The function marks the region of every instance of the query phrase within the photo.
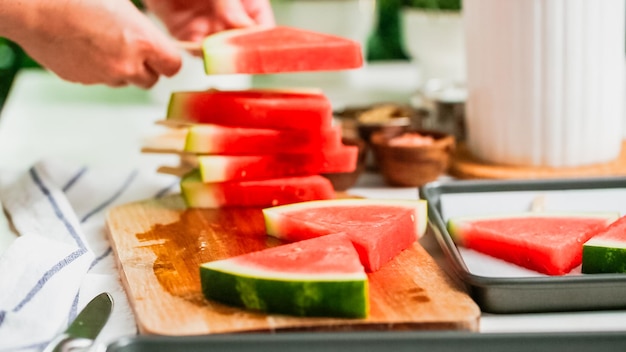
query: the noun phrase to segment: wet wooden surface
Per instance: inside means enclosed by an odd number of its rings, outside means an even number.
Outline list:
[[[179,195],[165,198],[133,203],[111,209],[107,219],[108,234],[117,259],[122,280],[135,313],[140,332],[145,334],[182,335],[262,331],[288,331],[301,330],[310,331],[377,330],[477,330],[480,311],[474,302],[441,269],[418,242],[376,272],[368,274],[370,286],[370,316],[365,319],[306,318],[256,313],[206,300],[201,293],[199,274],[199,264],[206,262],[279,245],[280,241],[266,235],[261,209],[239,208],[217,210],[197,209],[186,209]]]

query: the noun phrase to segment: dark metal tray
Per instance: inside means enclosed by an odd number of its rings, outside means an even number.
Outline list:
[[[397,352],[410,351],[449,352],[489,352],[493,351],[522,352],[566,351],[571,352],[596,350],[605,352],[618,351],[626,351],[626,332],[567,333],[541,334],[537,333],[511,334],[488,334],[461,332],[344,332],[342,333],[294,333],[226,335],[187,337],[173,337],[141,336],[122,339],[109,346],[107,352],[170,352],[228,351],[232,352],[295,351],[299,352],[356,351],[360,352],[391,351]]]
[[[470,294],[484,312],[498,313],[546,312],[621,309],[626,308],[626,274],[581,274],[579,270],[564,276],[548,276],[537,274],[508,274],[505,265],[501,275],[485,275],[469,269],[468,260],[477,260],[464,253],[465,249],[455,246],[446,228],[446,221],[451,215],[446,203],[457,202],[463,198],[467,203],[463,210],[477,214],[485,214],[500,210],[518,211],[527,207],[530,200],[538,196],[554,197],[557,210],[600,211],[614,211],[624,214],[626,205],[626,178],[600,178],[596,179],[556,180],[456,181],[431,183],[420,188],[420,197],[429,201],[429,220],[430,226],[449,264],[449,269],[466,284]],[[495,261],[484,264],[497,272],[499,264]],[[456,215],[473,215],[471,214],[460,214],[458,205]]]

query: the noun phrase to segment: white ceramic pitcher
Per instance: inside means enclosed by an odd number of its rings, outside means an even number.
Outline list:
[[[584,165],[609,161],[619,156],[623,135],[622,124],[624,105],[625,0],[464,0],[463,11],[465,27],[468,96],[466,112],[467,144],[472,154],[488,163],[560,167]]]

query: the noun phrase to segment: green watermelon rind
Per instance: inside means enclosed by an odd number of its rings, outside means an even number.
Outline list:
[[[202,182],[208,183],[215,182],[222,182],[230,180],[232,177],[227,176],[227,170],[229,170],[229,156],[216,154],[217,155],[198,155],[196,158]],[[247,155],[242,158],[249,158]]]
[[[267,313],[314,317],[366,318],[369,310],[368,285],[367,276],[363,273],[353,273],[329,275],[307,275],[302,273],[281,275],[273,272],[264,277],[260,272],[256,272],[257,276],[250,275],[250,269],[231,267],[229,271],[222,265],[213,265],[212,262],[201,265],[200,272],[203,293],[205,297],[229,305]]]
[[[280,232],[277,227],[281,223],[277,219],[281,216],[290,212],[309,209],[334,207],[339,206],[348,206],[379,205],[400,206],[404,208],[414,208],[418,217],[415,222],[416,226],[416,232],[420,237],[425,234],[427,226],[427,201],[422,199],[416,200],[388,199],[374,199],[348,198],[346,199],[316,200],[266,208],[262,210],[264,218],[267,233],[271,235],[276,234]]]
[[[219,133],[220,126],[208,124],[200,124],[198,125],[193,125],[189,126],[185,141],[184,149],[183,150],[187,152],[209,154],[214,153],[214,147],[212,141],[212,136]]]
[[[626,273],[626,242],[610,240],[594,239],[592,238],[583,245],[582,273],[586,274],[609,273]]]
[[[213,193],[213,190],[210,184],[202,182],[200,173],[198,169],[194,169],[194,170],[184,175],[180,181],[181,195],[187,206],[193,208],[216,208],[223,205]]]
[[[181,108],[185,103],[185,100],[181,103],[179,100],[184,99],[179,96],[182,92],[176,92],[171,94],[168,103],[166,110],[166,116],[165,120],[170,122],[180,120],[182,113],[180,112]]]
[[[466,224],[477,221],[488,220],[508,219],[513,218],[536,218],[540,217],[547,218],[555,217],[572,218],[583,218],[606,219],[607,225],[619,218],[619,212],[575,212],[545,211],[543,212],[531,212],[509,213],[486,215],[467,216],[453,217],[448,219],[446,225],[449,234],[455,243],[463,245],[463,233],[462,229]]]

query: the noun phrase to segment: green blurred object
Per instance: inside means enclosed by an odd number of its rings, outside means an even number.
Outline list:
[[[138,9],[143,10],[145,9],[145,7],[143,3],[143,1],[139,0],[133,0],[131,1]]]
[[[403,6],[410,7],[432,10],[457,11],[460,11],[462,8],[462,0],[402,0]]]
[[[402,45],[401,19],[399,15],[399,11],[404,0],[377,0],[377,25],[372,35],[369,39],[367,45],[367,61],[398,60],[409,60],[409,56],[406,53]]]
[[[24,61],[24,57],[26,56],[18,45],[4,38],[0,38],[0,112],[7,98],[16,74],[25,62]]]

